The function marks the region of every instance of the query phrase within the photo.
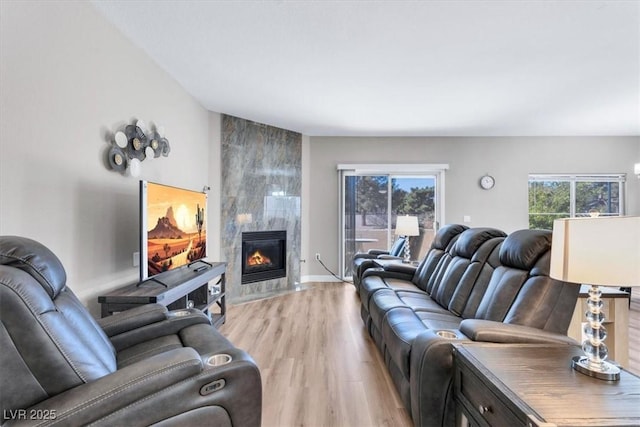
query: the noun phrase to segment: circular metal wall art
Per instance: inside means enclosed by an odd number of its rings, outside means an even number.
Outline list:
[[[127,156],[123,150],[123,149],[116,145],[113,145],[109,151],[108,157],[109,163],[112,169],[119,172],[125,172],[127,165]]]
[[[171,149],[169,142],[166,138],[162,138],[160,141],[162,148],[162,154],[164,157],[168,157],[169,153],[170,153]]]
[[[130,176],[139,176],[141,169],[141,162],[148,158],[168,157],[171,150],[169,142],[164,136],[164,128],[160,126],[151,131],[147,131],[147,128],[143,121],[139,120],[134,124],[127,125],[124,130],[119,130],[114,134],[111,142],[111,146],[108,151],[108,163],[112,170],[123,173],[128,171]]]
[[[157,158],[161,156],[163,151],[163,143],[160,141],[163,139],[158,132],[154,132],[149,138],[150,139],[149,146],[153,151],[154,155],[153,153],[154,158]]]
[[[128,141],[127,147],[129,158],[131,159],[135,158],[142,161],[146,157],[145,153],[145,149],[148,143],[147,138],[143,131],[138,127],[134,125],[128,125],[125,129],[125,133],[127,137]]]

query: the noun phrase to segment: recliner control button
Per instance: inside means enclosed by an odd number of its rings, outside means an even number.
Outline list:
[[[204,396],[208,395],[216,391],[220,390],[224,387],[226,383],[224,379],[220,379],[206,384],[200,388],[200,393],[203,397]]]

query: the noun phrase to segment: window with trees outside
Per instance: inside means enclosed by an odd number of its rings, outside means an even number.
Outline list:
[[[541,174],[531,174],[529,178],[528,192],[529,204],[529,229],[552,229],[554,220],[560,218],[594,216],[619,216],[624,214],[624,192],[625,174],[571,174],[563,175]]]

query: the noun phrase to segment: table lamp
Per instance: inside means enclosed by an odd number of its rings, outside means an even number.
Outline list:
[[[583,218],[558,219],[554,221],[551,254],[550,277],[564,281],[590,285],[586,316],[587,320],[583,331],[587,337],[581,346],[586,355],[573,357],[572,367],[581,373],[597,378],[610,381],[620,380],[620,371],[617,366],[606,361],[608,352],[605,344],[606,330],[602,324],[604,316],[601,310],[602,306],[600,285],[620,287],[640,286],[640,217],[593,217]]]
[[[417,216],[412,216],[407,215],[403,216],[398,216],[396,222],[396,235],[400,236],[404,236],[406,240],[404,247],[404,262],[406,263],[410,262],[410,251],[409,236],[418,236],[419,234],[418,220]]]

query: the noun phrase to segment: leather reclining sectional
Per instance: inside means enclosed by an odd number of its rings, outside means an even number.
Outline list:
[[[549,277],[551,232],[544,230],[519,230],[507,236],[504,232],[490,228],[469,228],[459,225],[447,225],[439,230],[427,255],[417,267],[394,262],[382,268],[370,268],[365,271],[357,289],[361,300],[361,314],[366,326],[382,355],[395,385],[416,426],[450,426],[455,424],[455,404],[452,397],[452,342],[531,343],[578,344],[566,335],[579,292],[579,285],[554,280]]]
[[[139,425],[183,426],[188,425],[259,426],[261,422],[262,391],[259,368],[247,353],[235,347],[212,326],[207,316],[196,310],[169,311],[162,305],[150,304],[95,321],[66,284],[66,274],[58,258],[44,246],[30,239],[4,236],[0,238],[0,355],[1,378],[0,407],[4,416],[3,425]],[[215,363],[220,359],[226,360],[226,364]]]

